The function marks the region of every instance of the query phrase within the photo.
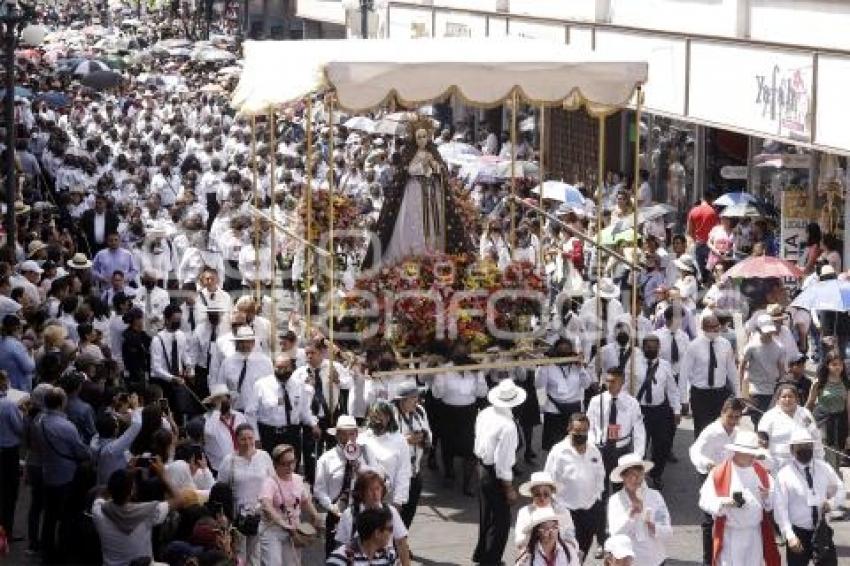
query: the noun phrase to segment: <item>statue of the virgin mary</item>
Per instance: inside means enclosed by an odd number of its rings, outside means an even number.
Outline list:
[[[365,270],[381,264],[393,264],[405,258],[443,252],[453,254],[468,252],[473,249],[448,190],[448,170],[433,141],[433,124],[430,119],[420,119],[410,122],[408,129],[413,143],[406,143],[402,157],[402,165],[396,173],[391,186],[387,188],[382,209],[376,225],[377,236],[380,242],[380,249],[376,250],[375,242],[371,241],[363,266]]]

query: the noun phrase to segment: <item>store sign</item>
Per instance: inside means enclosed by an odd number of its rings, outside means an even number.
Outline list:
[[[780,257],[797,264],[801,262],[806,240],[806,227],[809,222],[808,216],[809,212],[807,192],[799,187],[790,187],[782,192],[781,209],[781,221],[780,234],[781,242]]]
[[[822,55],[818,58],[817,89],[817,118],[816,143],[845,150],[850,152],[850,115],[847,111],[847,96],[850,91],[850,57],[828,56]]]
[[[728,180],[744,180],[748,178],[748,166],[734,166],[728,165],[721,168],[721,178]]]
[[[403,7],[394,7],[390,10],[389,23],[389,37],[396,39],[409,39],[428,38],[432,37],[432,17],[431,10]]]
[[[446,22],[445,30],[442,37],[451,38],[472,38],[472,29],[467,25],[462,23],[452,22]]]
[[[784,52],[759,48],[750,48],[693,41],[691,48],[691,57],[688,116],[725,126],[744,129],[798,141],[811,141],[812,129],[813,55]]]

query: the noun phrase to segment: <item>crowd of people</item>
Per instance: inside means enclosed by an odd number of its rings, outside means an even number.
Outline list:
[[[5,540],[50,563],[300,565],[304,548],[323,545],[328,565],[412,564],[408,531],[416,516],[426,473],[441,474],[446,489],[454,487],[460,461],[460,494],[480,499],[479,537],[471,559],[483,565],[499,565],[510,542],[523,565],[579,565],[594,555],[611,565],[663,565],[673,524],[664,496],[664,474],[683,415],[692,417],[695,438],[688,455],[700,480],[693,499],[704,512],[702,563],[729,566],[779,563],[775,528],[793,566],[829,552],[827,521],[844,503],[844,486],[836,472],[846,459],[850,386],[846,363],[847,314],[791,308],[782,280],[755,280],[741,286],[722,275],[741,257],[775,254],[769,220],[736,222],[713,206],[713,189],[690,212],[680,235],[660,215],[641,223],[637,236],[604,249],[587,246],[598,227],[612,227],[654,203],[646,173],[637,184],[612,173],[597,193],[584,186],[584,206],[544,203],[557,221],[508,205],[509,183],[466,183],[479,223],[465,228],[480,259],[500,265],[529,260],[547,278],[549,316],[535,320],[549,356],[573,361],[508,370],[467,371],[473,351],[463,340],[435,340],[421,365],[442,368],[436,374],[379,379],[371,374],[406,367],[386,341],[362,343],[353,354],[307,324],[310,260],[303,243],[277,228],[299,229],[299,202],[310,179],[347,195],[373,229],[400,176],[407,176],[406,149],[469,141],[487,154],[511,155],[510,141],[491,132],[479,140],[449,125],[426,140],[351,132],[299,104],[253,127],[227,103],[236,79],[225,63],[194,61],[186,53],[136,57],[116,90],[87,89],[62,61],[92,57],[96,36],[81,33],[77,42],[19,53],[17,79],[33,96],[15,98],[18,234],[0,263],[0,518]],[[811,225],[801,287],[843,276],[836,240]],[[141,50],[178,34],[167,26],[122,28]],[[353,280],[366,250],[365,245],[344,250],[342,285]],[[236,54],[235,38],[221,34],[211,45]],[[519,508],[511,542],[511,509],[521,495],[532,502]],[[51,14],[57,26],[73,28],[74,14]],[[519,454],[531,476],[516,489]],[[420,167],[443,168],[435,151]],[[28,491],[26,513],[19,512],[21,489]],[[314,127],[313,148],[307,148],[308,122]],[[604,203],[599,226],[593,200]],[[534,150],[525,142],[516,149],[531,157]],[[426,188],[426,174],[410,173]]]

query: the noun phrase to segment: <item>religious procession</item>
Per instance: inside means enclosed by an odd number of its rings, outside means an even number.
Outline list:
[[[706,566],[838,565],[850,560],[850,533],[845,522],[850,413],[850,272],[843,269],[843,177],[831,175],[819,212],[771,178],[762,191],[727,166],[695,191],[693,138],[647,111],[653,65],[640,56],[607,56],[537,39],[325,39],[290,41],[246,38],[240,10],[192,11],[187,3],[118,3],[83,7],[1,2],[0,21],[14,38],[6,52],[2,164],[6,193],[0,262],[0,557],[11,564],[339,566],[442,564],[549,566],[699,564]],[[809,207],[818,217],[799,228],[796,258],[786,256],[787,217]],[[564,116],[573,135],[583,120],[590,136],[559,146]],[[581,144],[581,166],[563,174],[563,158]],[[622,155],[609,163],[609,135]]]

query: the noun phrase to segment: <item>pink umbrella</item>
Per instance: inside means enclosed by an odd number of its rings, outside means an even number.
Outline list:
[[[728,270],[723,276],[737,279],[760,278],[792,278],[797,279],[803,277],[803,271],[793,263],[786,260],[775,257],[767,256],[759,256],[749,258],[738,263]]]

